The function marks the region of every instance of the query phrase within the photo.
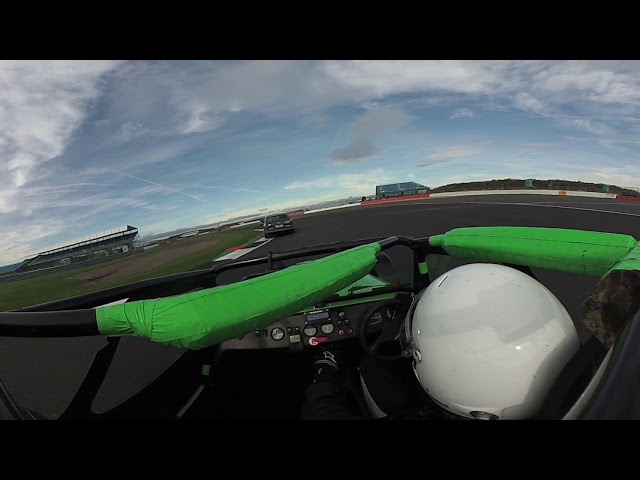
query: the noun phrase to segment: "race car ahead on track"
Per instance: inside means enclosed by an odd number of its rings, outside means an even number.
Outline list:
[[[277,234],[288,233],[294,233],[295,229],[292,218],[287,213],[283,213],[279,214],[275,214],[267,215],[262,221],[265,238],[271,238]]]
[[[342,242],[277,253],[249,260],[221,262],[206,270],[188,272],[0,314],[0,337],[52,338],[102,336],[108,342],[97,354],[61,419],[174,418],[193,419],[299,418],[314,378],[309,365],[326,351],[346,366],[337,384],[355,418],[486,419],[640,419],[640,393],[636,381],[640,365],[640,245],[629,235],[561,229],[514,227],[459,228],[428,238],[395,237]],[[139,389],[105,407],[104,383],[118,359],[123,342],[132,336],[173,351],[173,361]],[[580,347],[571,320],[559,300],[536,280],[531,267],[591,276],[600,279],[582,305],[581,319],[594,335]],[[0,419],[48,418],[29,405],[18,403],[10,390],[0,382]],[[432,278],[432,265],[445,255],[474,261]],[[120,392],[127,388],[111,383],[108,389]],[[135,363],[154,363],[147,357]]]

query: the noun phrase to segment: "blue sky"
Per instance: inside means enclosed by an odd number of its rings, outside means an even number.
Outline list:
[[[415,180],[433,187],[451,182],[509,177],[565,178],[640,187],[640,62],[613,61],[0,61],[0,264],[18,261],[48,246],[126,224],[140,228],[142,234],[214,222],[267,208],[282,208],[329,199],[373,194],[378,183]]]

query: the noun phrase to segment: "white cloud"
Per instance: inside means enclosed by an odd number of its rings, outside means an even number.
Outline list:
[[[335,193],[328,193],[324,195],[302,198],[293,200],[270,202],[264,198],[260,205],[266,205],[260,209],[256,206],[248,208],[234,208],[228,209],[220,214],[208,218],[201,224],[207,224],[223,222],[233,218],[261,213],[262,214],[269,212],[282,211],[337,199]],[[357,194],[359,197],[361,194]]]
[[[596,120],[590,118],[570,117],[563,116],[558,118],[557,121],[562,123],[566,126],[590,132],[598,136],[615,136],[615,129],[609,125],[602,121]]]
[[[111,168],[120,171],[126,171],[143,169],[151,166],[165,162],[179,162],[180,159],[198,146],[199,142],[196,138],[187,137],[165,142],[153,141],[153,143],[129,148],[124,151],[118,150],[108,150],[100,155],[92,158],[84,159],[82,163],[85,168],[79,172],[72,172],[77,175],[94,175],[102,173],[102,165],[107,165]],[[209,173],[216,166],[212,166],[208,168]],[[203,171],[200,167],[199,172]]]
[[[621,63],[596,61],[573,61],[571,62],[557,62],[538,72],[532,80],[538,89],[559,96],[580,97],[600,103],[619,103],[623,104],[640,105],[640,81],[637,75],[639,64],[635,62],[626,62],[621,69]]]
[[[0,265],[5,264],[21,262],[34,253],[33,243],[39,240],[62,232],[66,227],[64,221],[53,219],[38,219],[38,221],[30,223],[28,222],[18,225],[6,226],[7,227],[0,236]]]
[[[545,113],[547,109],[544,103],[538,99],[525,92],[520,92],[515,96],[515,100],[514,102],[517,107],[522,109],[531,111],[535,113],[541,114]]]
[[[20,206],[19,215],[3,215],[0,226],[0,265],[24,260],[28,256],[35,254],[46,246],[127,223],[135,224],[141,212],[167,212],[177,209],[179,205],[172,205],[165,202],[158,203],[158,195],[175,195],[169,190],[151,185],[121,190],[113,188],[112,184],[102,184],[95,181],[76,184],[60,185],[58,190],[54,187],[23,187],[16,199]],[[112,220],[114,212],[127,212],[119,217],[125,220]],[[100,225],[92,227],[93,223]]]
[[[625,187],[640,188],[640,166],[635,164],[633,165],[627,165],[620,167],[601,167],[592,172],[580,176],[583,180],[620,186]]]
[[[474,155],[481,151],[482,147],[493,142],[489,140],[480,140],[467,145],[460,145],[444,147],[438,149],[424,160],[418,163],[417,166],[427,166],[439,163],[443,163],[463,157],[473,156]]]
[[[200,133],[216,129],[222,122],[222,118],[207,112],[206,108],[198,107],[188,113],[185,120],[176,127],[177,132],[183,134]],[[233,109],[232,111],[236,112],[240,110]]]
[[[365,97],[363,103],[385,105],[390,103],[380,97],[405,93],[429,93],[429,99],[450,94],[463,94],[477,99],[486,98],[500,110],[506,110],[507,105],[545,116],[561,116],[565,114],[564,108],[569,105],[575,116],[610,113],[617,117],[635,114],[640,102],[640,62],[589,61],[333,61],[322,63],[322,69],[326,75],[339,85]],[[406,103],[412,103],[415,99],[409,99]]]
[[[472,111],[470,109],[466,108],[459,108],[461,109],[456,109],[452,114],[450,118],[450,119],[463,118],[472,118],[474,115]]]
[[[0,61],[0,214],[7,213],[18,208],[14,195],[33,178],[34,172],[40,165],[61,155],[70,141],[73,134],[85,117],[89,104],[100,96],[99,79],[118,64],[108,61]]]
[[[128,121],[122,125],[117,133],[114,138],[115,143],[125,143],[134,139],[142,136],[149,132],[149,130],[143,126],[141,122],[134,122]]]
[[[159,124],[158,129],[178,134],[187,134],[209,131],[217,127],[229,117],[240,113],[262,113],[276,116],[293,112],[302,116],[310,112],[353,99],[354,92],[337,85],[321,70],[322,62],[294,61],[182,61],[177,64],[173,62],[136,63],[131,65],[127,73],[128,81],[118,85],[118,96],[113,99],[112,114],[129,118],[144,118],[154,113]],[[130,106],[133,98],[136,104]]]
[[[261,193],[261,191],[259,190],[243,188],[236,187],[220,186],[208,186],[194,185],[189,188],[199,189],[218,190],[230,191],[234,192],[257,193]]]
[[[460,101],[461,96],[486,104],[497,110],[522,109],[533,114],[562,119],[569,110],[576,119],[597,113],[610,112],[619,117],[622,113],[633,116],[640,100],[640,62],[477,61],[245,61],[231,62],[209,61],[187,62],[129,62],[122,69],[110,101],[109,113],[121,123],[136,125],[151,117],[156,124],[143,126],[148,134],[193,134],[218,129],[239,112],[280,117],[294,115],[299,119],[321,118],[332,107],[338,105],[358,105],[371,110],[408,107],[425,108],[429,105]],[[380,152],[375,143],[354,138],[351,143],[333,152],[333,158],[340,163],[357,161]],[[470,118],[471,110],[467,108],[454,111],[451,118]],[[585,128],[602,132],[594,117]]]
[[[589,114],[590,109],[607,107],[633,114],[640,103],[640,63],[633,62],[475,61],[410,61],[264,61],[230,62],[207,61],[174,63],[168,62],[141,63],[133,62],[126,65],[120,78],[128,80],[118,85],[117,95],[112,100],[111,113],[121,116],[122,122],[139,121],[152,115],[160,122],[165,118],[167,123],[157,132],[188,133],[209,131],[219,127],[230,114],[258,112],[271,115],[295,114],[302,118],[311,118],[335,105],[357,104],[369,109],[378,109],[382,107],[423,106],[459,101],[461,95],[477,101],[491,102],[495,108],[503,109],[508,105],[534,113],[550,116],[563,115],[562,107],[570,103],[577,111],[576,115]],[[401,98],[396,95],[426,93],[429,97],[412,95]],[[458,118],[465,118],[469,109],[461,109]]]
[[[310,180],[302,181],[296,181],[284,187],[285,190],[294,190],[323,189],[330,188],[336,190],[342,190],[345,194],[358,196],[363,195],[369,195],[375,191],[375,186],[388,181],[392,180],[391,176],[382,168],[375,169],[353,174],[343,174],[339,175],[322,177]],[[342,194],[338,192],[333,196]]]
[[[104,169],[107,171],[115,174],[124,176],[146,183],[153,185],[161,189],[164,189],[184,196],[201,202],[205,201],[202,198],[186,193],[171,187],[136,176],[112,170]]]
[[[347,88],[358,90],[371,97],[379,97],[392,94],[420,91],[437,91],[463,93],[483,93],[491,90],[499,84],[503,71],[500,62],[436,61],[333,61],[324,63],[322,69],[334,81]]]

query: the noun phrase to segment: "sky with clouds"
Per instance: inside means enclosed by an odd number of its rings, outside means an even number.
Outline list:
[[[0,61],[0,264],[16,262],[48,246],[126,224],[138,226],[142,234],[211,223],[266,208],[285,208],[310,202],[375,193],[375,184],[413,180],[433,187],[452,182],[510,177],[573,179],[640,187],[640,61]]]

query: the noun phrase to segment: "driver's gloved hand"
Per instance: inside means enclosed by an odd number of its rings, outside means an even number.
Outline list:
[[[337,379],[338,367],[338,361],[335,355],[329,350],[320,350],[315,356],[313,366],[314,382],[332,382]]]

